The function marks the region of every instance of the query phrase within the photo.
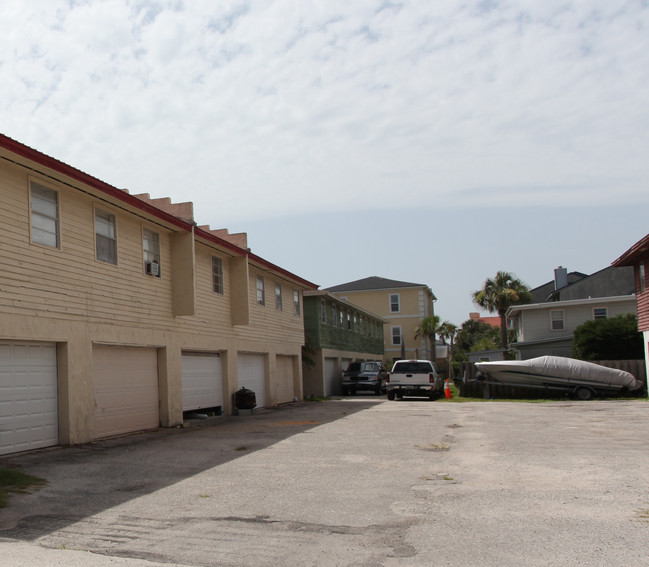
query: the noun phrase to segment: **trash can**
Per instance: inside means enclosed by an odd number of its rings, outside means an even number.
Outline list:
[[[253,410],[256,406],[256,396],[254,392],[244,387],[243,387],[234,393],[234,406],[239,410]]]

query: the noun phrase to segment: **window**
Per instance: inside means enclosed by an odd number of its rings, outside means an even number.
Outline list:
[[[294,312],[296,316],[300,316],[301,311],[300,306],[300,296],[299,291],[295,290],[293,291],[294,311]]]
[[[322,323],[326,323],[326,305],[325,301],[321,301],[321,321]]]
[[[396,313],[400,312],[400,295],[398,294],[390,294],[390,312],[392,313]]]
[[[95,209],[95,228],[96,256],[97,260],[117,265],[117,251],[115,225],[115,216],[102,210]]]
[[[556,330],[564,330],[565,326],[564,321],[564,310],[554,310],[550,312],[551,320],[551,330],[555,331]]]
[[[401,335],[401,326],[391,327],[392,345],[397,346],[401,345],[402,344]]]
[[[334,305],[332,305],[332,324],[335,326],[338,320],[336,306]]]
[[[276,309],[280,311],[282,310],[282,287],[280,283],[276,282],[275,285],[275,293],[276,305]]]
[[[593,317],[595,320],[598,319],[607,319],[607,308],[603,307],[605,308],[594,308],[593,311]]]
[[[256,285],[257,303],[262,306],[265,305],[265,293],[264,278],[261,276],[257,276],[256,281]]]
[[[213,289],[214,293],[223,294],[224,292],[223,262],[222,259],[214,256],[212,256],[212,277]]]
[[[638,266],[639,282],[639,292],[642,293],[646,291],[646,283],[645,262],[641,261]]]
[[[153,276],[160,277],[160,251],[159,234],[148,229],[143,229],[143,241],[144,261],[145,273]]]
[[[59,217],[58,194],[57,192],[32,181],[30,186],[31,228],[31,237],[33,242],[55,248],[59,248]]]
[[[339,324],[342,328],[344,324],[344,314],[342,308],[339,313]]]
[[[347,326],[347,330],[350,331],[352,330],[351,318],[351,314],[349,313],[346,314]]]

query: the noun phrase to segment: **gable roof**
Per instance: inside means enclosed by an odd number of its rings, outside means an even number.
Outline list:
[[[532,303],[541,303],[547,301],[549,301],[552,295],[555,291],[555,281],[552,280],[548,282],[530,290],[532,297]],[[574,271],[567,274],[568,282],[568,286],[585,278],[589,277],[588,274]]]
[[[611,264],[616,267],[629,266],[633,266],[639,259],[643,258],[649,254],[649,234],[636,243]]]
[[[86,173],[19,142],[5,135],[0,134],[0,148],[10,152],[20,158],[14,159],[0,154],[0,157],[32,171],[43,174],[75,189],[80,189],[80,187],[64,181],[58,176],[64,176],[76,182],[80,183],[148,215],[161,220],[181,230],[192,233],[196,236],[227,250],[236,256],[246,256],[252,262],[276,272],[307,288],[316,289],[318,286],[254,254],[249,250],[215,234],[216,231],[211,231],[199,226],[192,220],[175,215],[165,209],[163,202],[161,207],[154,204],[155,200],[139,198],[122,189],[117,188]],[[37,170],[23,160],[31,162],[45,169],[45,171]]]
[[[393,280],[376,276],[369,277],[338,285],[327,288],[327,291],[336,293],[341,292],[368,291],[396,289],[407,288],[415,288],[419,287],[428,288],[428,285],[415,283]]]

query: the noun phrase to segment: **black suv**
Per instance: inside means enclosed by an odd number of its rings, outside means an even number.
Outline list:
[[[380,395],[386,391],[386,384],[387,370],[380,361],[366,361],[364,362],[352,362],[347,369],[342,375],[342,389],[343,395],[354,394],[360,390],[372,390],[376,395]]]

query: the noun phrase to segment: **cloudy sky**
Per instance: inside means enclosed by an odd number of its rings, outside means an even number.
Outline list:
[[[389,1],[309,0],[3,0],[0,4],[0,132],[116,186],[178,201],[194,201],[196,222],[247,234],[253,252],[323,287],[374,275],[429,285],[437,296],[436,313],[460,325],[474,309],[469,295],[498,270],[511,271],[533,288],[550,280],[557,265],[588,273],[603,269],[649,231],[649,3],[645,0],[435,0]]]

